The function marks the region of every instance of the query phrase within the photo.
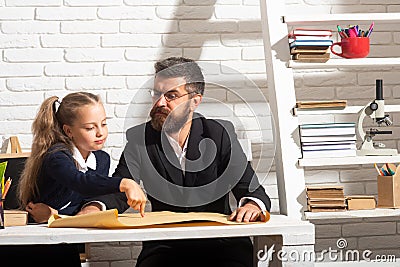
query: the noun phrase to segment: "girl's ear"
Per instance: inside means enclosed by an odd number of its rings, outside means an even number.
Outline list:
[[[64,124],[63,126],[63,130],[66,135],[71,139],[73,138],[71,128],[69,125]]]

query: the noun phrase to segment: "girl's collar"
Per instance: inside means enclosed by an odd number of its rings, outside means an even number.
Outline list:
[[[73,157],[77,163],[78,170],[84,172],[86,172],[88,169],[89,168],[93,170],[96,170],[96,158],[95,156],[91,151],[86,161],[84,159],[77,147],[74,144],[73,149]]]

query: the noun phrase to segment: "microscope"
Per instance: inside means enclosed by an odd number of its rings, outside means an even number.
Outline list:
[[[357,156],[388,156],[397,155],[398,153],[396,149],[385,148],[385,144],[373,142],[373,136],[381,134],[392,134],[392,131],[383,131],[376,128],[371,128],[364,133],[363,126],[363,121],[367,116],[373,119],[374,122],[379,126],[388,126],[393,125],[389,115],[385,115],[384,109],[383,86],[382,80],[378,79],[376,82],[376,99],[366,105],[359,113],[358,121],[357,126],[357,131],[362,141],[360,148],[357,151]]]

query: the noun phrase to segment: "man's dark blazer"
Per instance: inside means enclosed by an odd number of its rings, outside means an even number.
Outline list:
[[[255,197],[263,201],[268,211],[270,210],[270,200],[262,186],[258,185],[258,180],[239,143],[232,124],[228,121],[207,119],[195,114],[190,131],[186,155],[186,170],[184,175],[180,167],[177,157],[165,137],[161,132],[154,130],[149,122],[130,128],[127,132],[128,142],[121,157],[113,176],[120,177],[132,177],[137,181],[142,181],[153,211],[165,211],[188,212],[192,211],[203,212],[215,212],[227,214],[231,213],[228,194],[231,190],[237,200],[243,197]],[[117,208],[121,213],[128,208],[124,194],[105,196],[99,199],[105,203],[108,208]],[[190,191],[184,190],[189,187],[199,189]],[[204,188],[213,182],[215,185]],[[207,188],[214,192],[206,192]]]
[[[137,182],[142,181],[153,211],[198,212],[214,212],[228,214],[232,212],[229,203],[230,190],[238,201],[241,197],[255,197],[263,201],[268,211],[270,210],[270,200],[263,187],[258,184],[258,180],[239,143],[232,124],[227,121],[207,119],[195,114],[190,131],[187,148],[185,174],[181,169],[177,158],[165,135],[158,131],[154,130],[149,122],[129,129],[127,133],[128,142],[113,176],[122,177],[133,177]],[[252,246],[249,238],[219,238],[214,239],[163,241],[151,241],[143,242],[143,248],[138,260],[138,267],[148,256],[163,255],[180,258],[179,263],[189,262],[198,257],[200,253],[205,262],[214,262],[218,259],[224,261],[228,259],[235,262],[240,262],[245,266],[252,266]],[[125,211],[128,207],[124,193],[104,196],[98,199],[106,204],[107,208],[118,208],[119,212]],[[187,260],[182,259],[183,254],[187,256]],[[209,255],[207,260],[204,255]]]

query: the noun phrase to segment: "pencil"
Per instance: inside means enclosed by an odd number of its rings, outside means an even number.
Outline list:
[[[5,185],[4,189],[4,193],[3,193],[2,197],[4,200],[6,196],[8,191],[9,191],[10,185],[11,187],[11,183],[12,181],[10,177],[9,177],[6,182]]]
[[[384,176],[384,175],[379,169],[376,163],[374,163],[375,168],[379,175]]]
[[[390,169],[392,168],[390,168],[388,163],[385,163],[386,167],[387,170],[390,175],[394,175],[396,173],[392,170]]]

